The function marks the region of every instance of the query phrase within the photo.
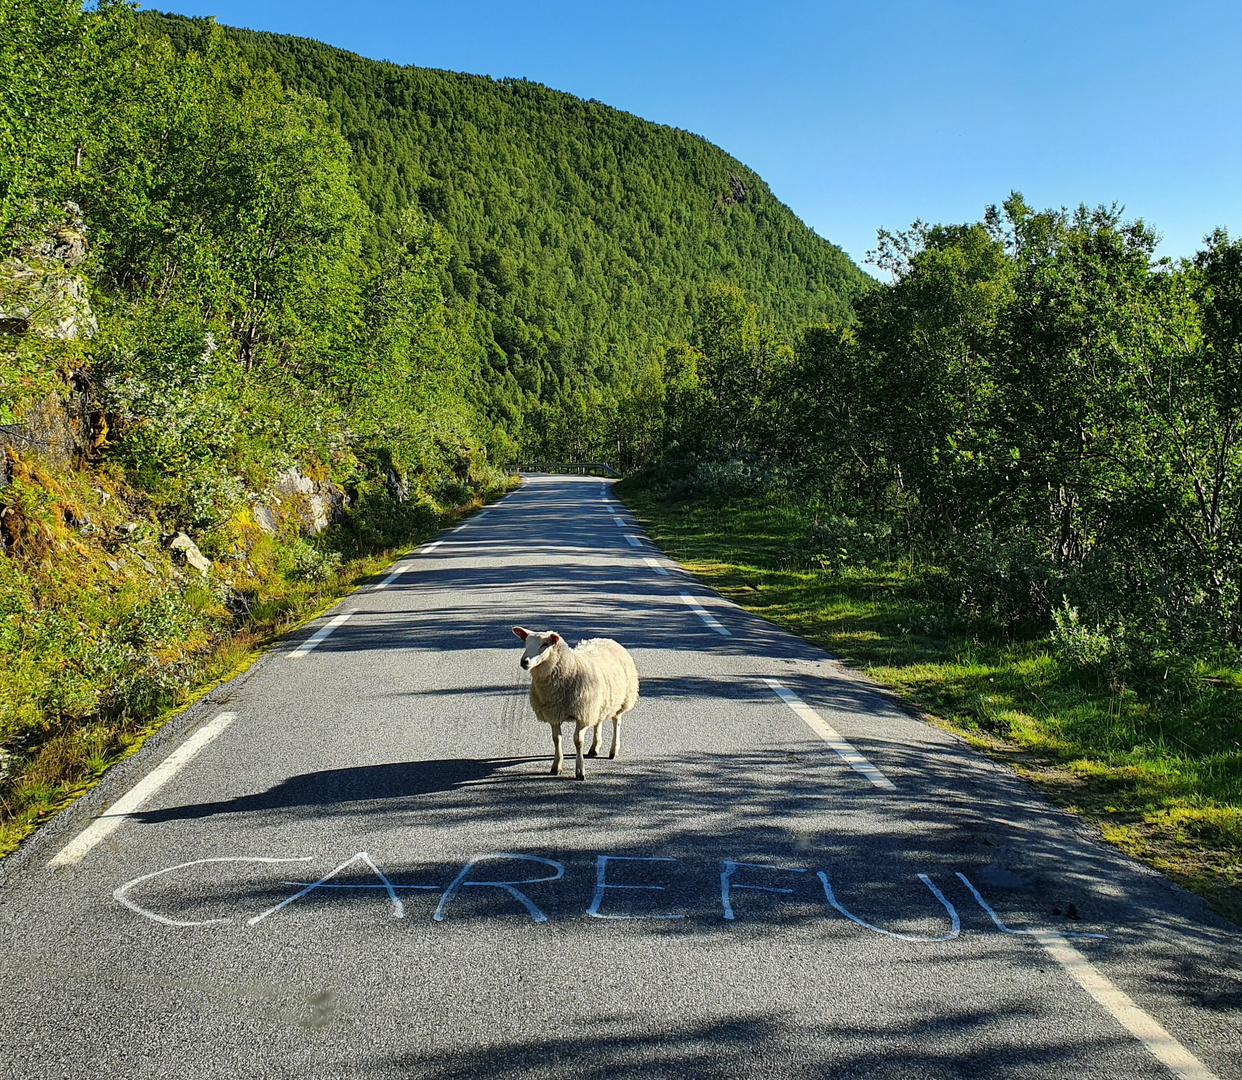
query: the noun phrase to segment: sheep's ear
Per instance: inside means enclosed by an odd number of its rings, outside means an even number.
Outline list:
[[[561,640],[560,634],[553,632],[548,635],[547,640],[549,644],[554,645],[558,644]]]
[[[529,631],[519,626],[520,627],[513,627],[512,632],[523,641],[525,641],[529,635]]]

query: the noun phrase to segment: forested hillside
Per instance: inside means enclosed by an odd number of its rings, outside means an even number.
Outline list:
[[[706,286],[717,280],[744,288],[779,334],[789,336],[804,323],[848,319],[851,302],[868,281],[841,250],[811,232],[751,170],[701,138],[524,80],[504,80],[376,62],[309,40],[226,27],[225,35],[253,70],[274,69],[286,87],[321,98],[353,151],[352,165],[360,192],[373,214],[364,249],[370,259],[390,240],[406,207],[416,206],[443,225],[452,243],[444,284],[480,314],[477,324],[494,377],[484,381],[489,403],[531,451],[588,453],[576,431],[602,392],[623,394],[665,342],[690,336]],[[180,50],[202,49],[207,21],[149,14],[142,16],[153,32],[167,33]],[[612,427],[606,408],[596,422]]]

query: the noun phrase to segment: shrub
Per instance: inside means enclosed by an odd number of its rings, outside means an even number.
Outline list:
[[[945,603],[948,607],[1006,628],[1017,626],[1037,627],[1041,633],[1047,627],[1051,607],[1049,596],[1054,588],[1065,584],[1063,573],[1025,541],[1003,541],[985,529],[956,539],[948,545],[944,556],[947,570]]]
[[[341,567],[343,560],[340,552],[321,548],[301,538],[297,538],[290,543],[286,553],[288,577],[292,580],[319,583],[329,580]]]
[[[450,476],[439,480],[432,486],[432,492],[436,499],[445,507],[453,507],[467,503],[471,498],[473,493],[469,483]]]
[[[892,556],[893,527],[890,523],[883,521],[869,522],[844,515],[834,514],[823,517],[817,514],[813,519],[802,542],[802,558],[825,569],[841,570],[848,564],[867,564],[890,560]]]
[[[734,458],[724,461],[704,461],[699,463],[687,474],[672,481],[669,488],[670,497],[676,499],[704,499],[721,502],[736,498],[772,495],[787,486],[787,477],[781,467],[768,461]]]
[[[1054,654],[1064,663],[1077,670],[1094,670],[1112,673],[1124,665],[1126,653],[1124,635],[1119,629],[1108,632],[1097,623],[1093,628],[1083,623],[1077,607],[1070,604],[1067,598],[1063,597],[1061,606],[1052,612],[1053,625],[1050,637]]]

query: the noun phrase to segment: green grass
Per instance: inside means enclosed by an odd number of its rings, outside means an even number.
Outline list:
[[[989,755],[1007,761],[1059,803],[1099,826],[1105,838],[1205,898],[1216,911],[1242,924],[1242,672],[1205,663],[1181,665],[1176,674],[1130,681],[1073,668],[1058,657],[1049,638],[1008,639],[987,627],[962,623],[943,610],[943,570],[906,557],[876,566],[823,567],[812,563],[803,542],[812,518],[806,505],[756,500],[676,503],[625,483],[618,492],[663,549],[704,582],[739,605],[817,644],[891,688],[938,722],[962,733]]]

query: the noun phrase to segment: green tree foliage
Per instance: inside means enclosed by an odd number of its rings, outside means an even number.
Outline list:
[[[15,0],[0,7],[0,139],[7,151],[0,172],[0,235],[10,268],[0,281],[0,307],[24,301],[32,266],[60,289],[67,268],[42,255],[49,238],[86,235],[87,261],[72,270],[99,318],[98,334],[67,341],[46,333],[0,335],[0,381],[5,419],[18,418],[74,368],[102,415],[99,454],[125,471],[171,528],[216,528],[264,493],[279,469],[312,462],[362,497],[372,488],[399,498],[463,479],[485,455],[516,456],[502,404],[516,385],[482,378],[483,349],[472,309],[451,297],[452,238],[414,205],[386,219],[380,245],[375,218],[358,193],[353,154],[320,99],[285,87],[271,70],[253,71],[221,29],[208,24],[179,52],[126,4],[106,2],[86,10],[72,0]]]
[[[566,454],[610,440],[576,427],[594,402],[643,382],[652,357],[669,341],[689,337],[710,285],[719,280],[743,289],[778,334],[788,336],[806,322],[850,318],[850,305],[868,280],[839,249],[808,230],[751,170],[696,136],[521,80],[502,80],[379,63],[304,39],[226,28],[225,33],[252,70],[275,70],[286,87],[320,97],[351,146],[359,191],[374,214],[363,245],[368,261],[381,262],[409,207],[417,208],[443,226],[451,242],[443,279],[451,296],[468,307],[488,374],[484,389],[488,410],[534,453]],[[209,22],[148,13],[142,17],[152,29],[170,37],[179,51],[200,50],[213,31]],[[573,431],[572,444],[556,442]]]
[[[97,158],[96,149],[111,139],[118,125],[110,88],[124,71],[132,37],[131,12],[123,3],[105,0],[87,15],[73,0],[0,0],[0,109],[0,232],[11,235],[42,223],[31,219],[37,200],[57,200],[80,181],[80,173]]]
[[[742,294],[719,289],[701,309],[697,368],[710,408],[682,414],[672,442],[725,457],[776,462],[840,512],[895,524],[907,544],[950,569],[953,605],[1007,625],[1050,626],[1054,612],[1072,610],[1152,656],[1165,647],[1210,649],[1242,638],[1239,409],[1242,402],[1242,246],[1218,231],[1193,261],[1153,261],[1155,236],[1143,222],[1125,222],[1116,208],[1035,212],[1016,194],[981,222],[958,226],[915,225],[905,234],[883,234],[875,260],[893,281],[858,299],[856,323],[805,327],[796,340],[791,361],[771,365],[775,377],[761,378],[760,322]],[[751,483],[754,469],[735,471],[740,482]]]

